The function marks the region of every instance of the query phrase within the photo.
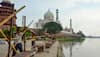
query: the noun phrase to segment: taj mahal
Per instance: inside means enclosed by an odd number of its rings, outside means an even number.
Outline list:
[[[42,29],[42,28],[46,23],[51,22],[55,22],[60,24],[59,17],[59,12],[57,8],[56,11],[56,18],[54,18],[54,14],[50,11],[52,10],[48,10],[44,15],[43,19],[39,19],[39,20],[36,24],[36,28],[38,29]],[[56,21],[53,20],[56,19]]]

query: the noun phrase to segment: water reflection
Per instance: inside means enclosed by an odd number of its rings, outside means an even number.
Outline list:
[[[70,53],[70,57],[72,57],[72,47],[74,43],[72,42],[70,42],[70,50],[69,48]]]
[[[64,49],[65,47],[68,52],[69,57],[73,57],[72,54],[73,56],[73,52],[72,51],[74,50],[72,50],[75,44],[76,45],[81,45],[81,42],[70,41],[70,42],[63,43]]]
[[[79,42],[81,41],[71,41],[63,43],[63,50],[65,57],[100,57],[99,53],[100,55],[100,46],[99,42],[100,44],[100,39],[94,39],[96,38],[92,39],[87,38],[86,40]]]

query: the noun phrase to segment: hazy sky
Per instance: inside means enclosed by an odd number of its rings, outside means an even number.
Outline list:
[[[45,12],[49,9],[55,14],[56,9],[58,8],[60,13],[59,14],[59,20],[60,20],[62,25],[64,26],[62,27],[67,27],[65,26],[69,27],[68,24],[69,26],[69,21],[70,17],[72,18],[73,22],[73,27],[75,31],[75,32],[79,30],[81,30],[87,35],[100,35],[100,25],[99,27],[100,23],[100,0],[12,0],[13,3],[15,3],[15,8],[17,9],[21,7],[22,5],[26,5],[26,8],[19,13],[17,15],[17,24],[20,25],[21,25],[22,20],[21,22],[21,20],[23,15],[27,16],[27,23],[28,23],[32,20],[34,20],[34,25],[41,17],[43,20],[43,16]]]

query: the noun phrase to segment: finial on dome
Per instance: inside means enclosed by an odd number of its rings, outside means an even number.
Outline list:
[[[54,15],[53,14],[50,10],[49,8],[48,10],[44,15],[44,19],[54,19]]]

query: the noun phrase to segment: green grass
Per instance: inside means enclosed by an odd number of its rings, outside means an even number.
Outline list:
[[[55,39],[61,42],[73,41],[76,41],[81,42],[85,40],[84,38],[80,38],[70,37],[64,37],[60,38],[57,38]]]

